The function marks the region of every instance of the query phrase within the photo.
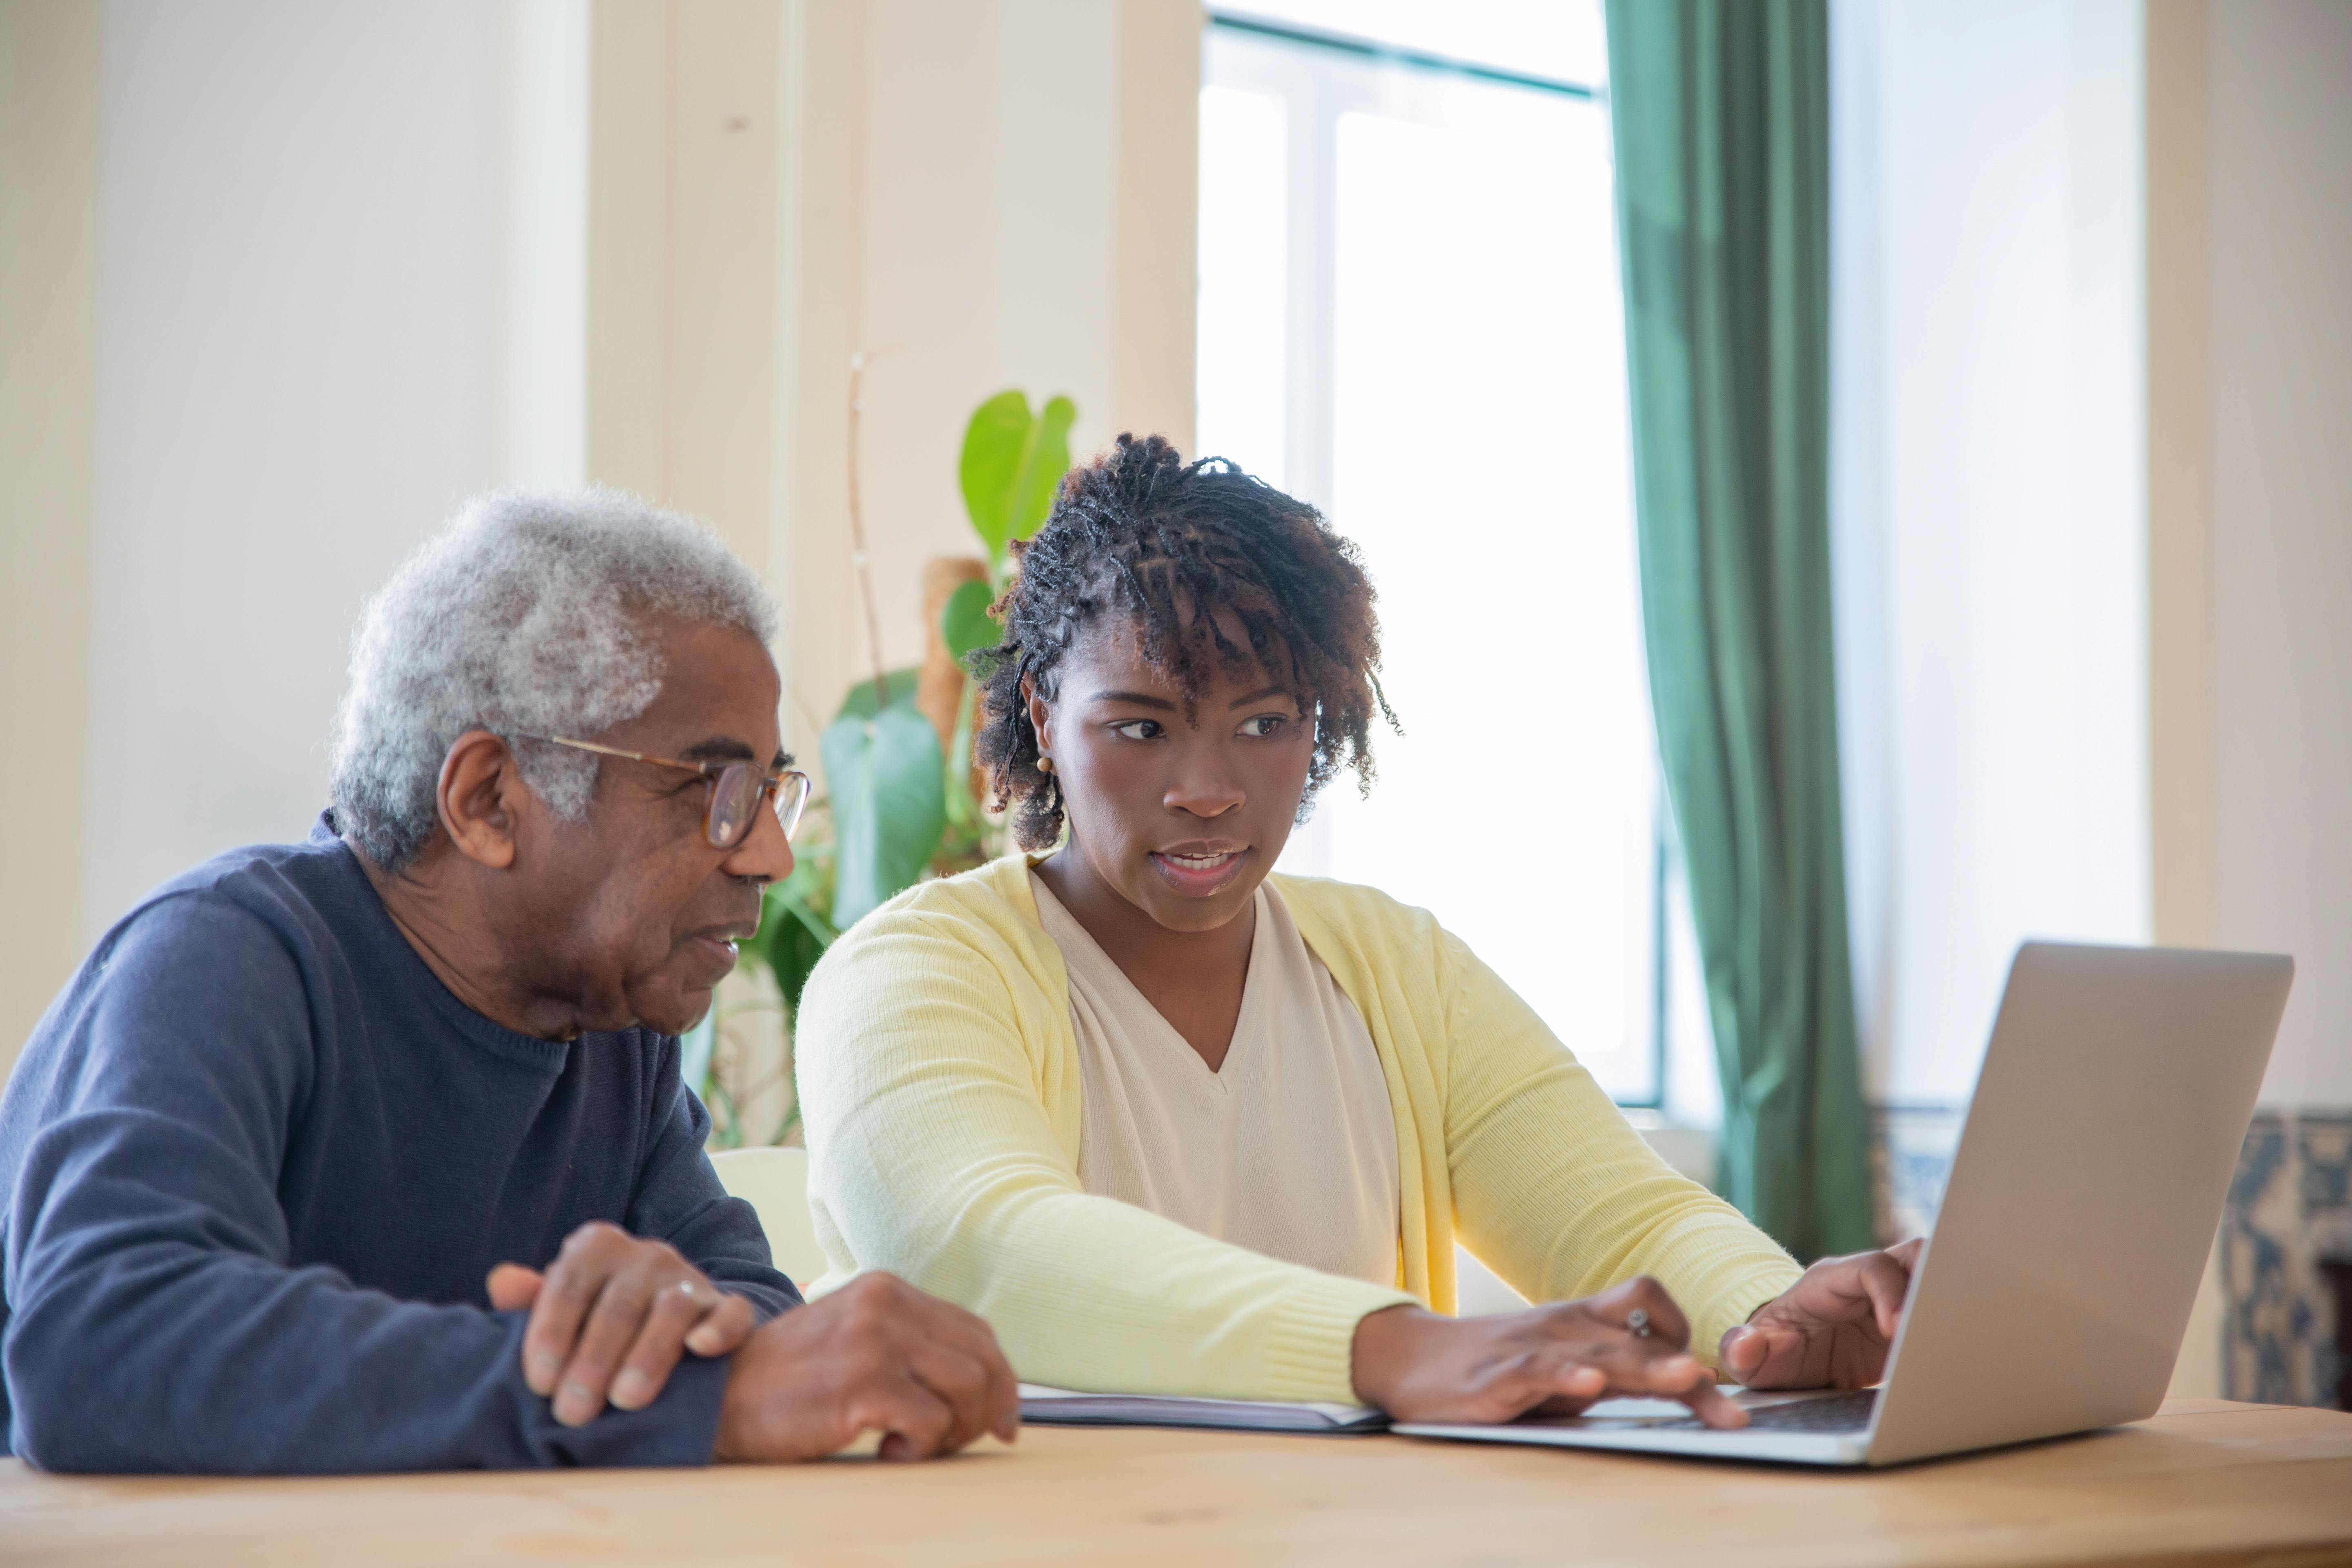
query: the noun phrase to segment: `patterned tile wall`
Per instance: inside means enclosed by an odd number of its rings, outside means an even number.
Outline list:
[[[2326,1263],[2352,1264],[2352,1110],[2259,1112],[2250,1128],[2225,1209],[2221,1243],[2227,1310],[2222,1384],[2227,1397],[2264,1403],[2337,1405],[2345,1369],[2337,1348],[2336,1299],[2323,1270]]]

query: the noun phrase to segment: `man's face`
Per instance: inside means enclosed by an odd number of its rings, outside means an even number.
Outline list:
[[[790,874],[792,855],[773,809],[761,808],[747,838],[729,851],[712,847],[702,828],[710,785],[697,773],[605,756],[586,818],[570,823],[535,811],[520,828],[502,950],[520,972],[512,977],[526,992],[570,1004],[583,1029],[616,1029],[640,1024],[671,1034],[688,1028],[709,1010],[714,987],[737,962],[733,943],[757,931],[762,884]],[[781,683],[765,648],[746,634],[718,626],[666,622],[656,636],[664,668],[662,692],[642,715],[586,740],[623,750],[688,761],[751,761],[769,768],[782,764],[777,715]]]

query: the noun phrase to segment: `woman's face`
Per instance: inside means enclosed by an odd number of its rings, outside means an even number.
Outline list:
[[[1049,705],[1032,692],[1029,713],[1065,797],[1073,849],[1095,877],[1165,928],[1191,932],[1216,929],[1241,913],[1286,843],[1304,790],[1314,747],[1310,722],[1291,692],[1260,668],[1222,672],[1202,691],[1189,721],[1181,689],[1143,658],[1138,626],[1114,620],[1090,624],[1061,660],[1058,697]],[[1223,611],[1216,618],[1229,643],[1248,646],[1238,620]]]

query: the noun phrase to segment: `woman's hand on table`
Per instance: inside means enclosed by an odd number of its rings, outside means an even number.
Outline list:
[[[1823,1259],[1814,1264],[1790,1290],[1759,1309],[1746,1324],[1728,1331],[1720,1342],[1719,1362],[1726,1374],[1753,1388],[1866,1387],[1881,1381],[1925,1239],[1915,1238],[1892,1248]]]
[[[1711,1427],[1734,1428],[1746,1425],[1746,1414],[1717,1392],[1713,1373],[1688,1353],[1689,1324],[1656,1280],[1643,1276],[1591,1297],[1489,1316],[1456,1320],[1406,1304],[1370,1313],[1357,1324],[1353,1343],[1352,1377],[1359,1397],[1399,1420],[1497,1423],[1529,1413],[1575,1415],[1603,1398],[1636,1396],[1680,1400]]]

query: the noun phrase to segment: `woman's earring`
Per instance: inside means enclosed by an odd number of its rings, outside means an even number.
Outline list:
[[[1040,755],[1035,762],[1037,771],[1050,775],[1054,771],[1051,758]]]

